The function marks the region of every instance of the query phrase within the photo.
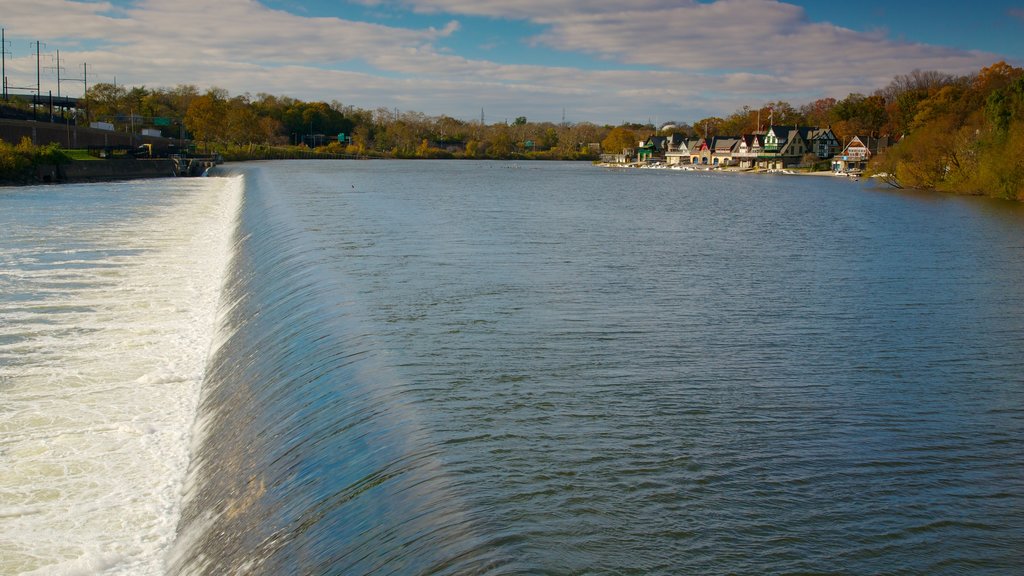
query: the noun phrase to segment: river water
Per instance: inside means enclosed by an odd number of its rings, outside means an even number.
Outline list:
[[[224,178],[0,192],[0,253],[5,261],[0,298],[0,571],[49,573],[568,574],[854,573],[1007,574],[1024,565],[1024,300],[1024,208],[1011,203],[873,189],[867,184],[827,178],[635,170],[617,171],[570,163],[311,161],[243,165]]]

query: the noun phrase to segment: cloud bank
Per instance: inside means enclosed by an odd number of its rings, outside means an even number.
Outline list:
[[[604,123],[672,119],[691,121],[711,114],[726,115],[742,105],[785,99],[797,105],[825,96],[839,97],[883,86],[894,76],[922,68],[967,74],[1002,58],[998,55],[897,41],[880,32],[862,32],[827,23],[811,22],[801,7],[772,0],[720,0],[713,2],[648,0],[546,1],[446,0],[364,0],[360,3],[387,11],[434,15],[447,21],[442,27],[402,27],[335,17],[312,17],[274,9],[254,0],[177,0],[137,0],[121,6],[110,2],[40,0],[8,3],[2,16],[8,37],[45,40],[49,52],[58,47],[66,67],[89,62],[91,82],[118,80],[119,84],[170,86],[184,83],[225,88],[235,94],[264,92],[311,100],[335,100],[365,108],[392,107],[471,119],[487,108],[489,118],[527,116],[532,120],[556,120],[566,108],[572,120]],[[528,22],[542,32],[516,41],[561,53],[582,55],[598,63],[585,69],[563,66],[509,64],[455,53],[441,46],[480,19]],[[22,46],[8,64],[8,75],[34,76],[35,58]]]

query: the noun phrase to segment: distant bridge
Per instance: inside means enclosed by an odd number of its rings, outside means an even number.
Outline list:
[[[80,98],[75,98],[63,96],[41,95],[33,93],[17,93],[7,92],[8,99],[15,100],[24,101],[41,106],[51,106],[55,108],[73,108],[77,110]],[[1,105],[3,100],[0,100]]]

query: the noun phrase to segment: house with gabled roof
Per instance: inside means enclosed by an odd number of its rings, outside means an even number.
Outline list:
[[[837,173],[856,173],[865,169],[871,158],[877,155],[898,141],[887,136],[878,137],[870,135],[856,135],[851,137],[841,153],[834,158],[832,163],[833,171]]]
[[[783,158],[783,150],[790,148],[791,128],[786,126],[777,126],[773,125],[768,127],[763,139],[763,151],[756,164],[758,168],[772,170],[784,168],[786,164]]]
[[[810,133],[809,141],[811,150],[821,159],[826,159],[831,158],[840,152],[842,148],[839,140],[829,126],[825,128],[813,129]]]
[[[833,160],[832,165],[833,172],[840,173],[856,173],[865,169],[872,156],[888,146],[888,138],[873,138],[869,136],[859,136],[855,135],[848,142],[840,155],[836,156]]]
[[[654,135],[639,143],[637,150],[637,161],[642,162],[654,160],[664,159],[669,146],[670,138],[665,136],[660,136]]]
[[[736,136],[716,136],[713,140],[713,150],[711,158],[711,166],[729,166],[734,165],[734,153],[736,148],[740,141],[740,137]]]
[[[735,149],[733,156],[740,168],[750,169],[755,167],[758,159],[763,154],[763,134],[745,134],[739,140]]]
[[[705,165],[710,165],[712,151],[711,144],[707,138],[699,138],[691,141],[690,154],[690,163],[694,165],[702,164]]]
[[[679,150],[677,149],[689,139],[686,136],[678,132],[674,132],[666,136],[667,147],[666,145],[666,151],[675,150]]]
[[[793,129],[787,131],[785,143],[779,151],[779,155],[786,159],[785,165],[797,164],[810,149],[808,138],[810,129],[794,126]],[[791,161],[795,158],[796,162]]]
[[[667,150],[669,139],[669,137],[653,135],[648,138],[645,142],[645,146],[649,147],[657,153],[662,153]]]
[[[822,133],[816,127],[782,126],[770,126],[764,135],[763,146],[763,152],[758,158],[757,167],[764,169],[781,169],[798,165],[804,161],[804,155],[814,151],[812,143],[817,135],[825,142],[830,142],[828,135],[832,132]]]
[[[640,141],[636,149],[636,161],[641,163],[649,161],[653,158],[656,148],[655,144],[648,141]]]
[[[667,151],[665,152],[666,163],[670,165],[679,165],[690,164],[690,148],[692,140],[678,133],[674,133],[669,138]]]

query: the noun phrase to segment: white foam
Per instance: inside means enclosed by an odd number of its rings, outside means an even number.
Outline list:
[[[211,341],[219,292],[242,195],[242,179],[238,178],[167,181],[176,197],[146,218],[95,231],[88,243],[116,254],[123,248],[143,251],[84,261],[90,265],[51,269],[21,269],[7,275],[8,280],[47,286],[32,300],[0,304],[0,574],[163,574],[165,553],[174,539],[189,452],[190,434]],[[83,263],[73,249],[57,262]],[[41,242],[59,246],[59,241],[42,237]]]

